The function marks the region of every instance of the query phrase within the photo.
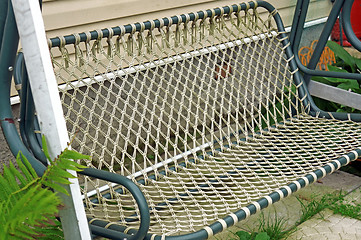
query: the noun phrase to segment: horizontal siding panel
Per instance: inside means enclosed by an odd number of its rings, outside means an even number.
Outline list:
[[[184,13],[194,12],[203,9],[207,9],[222,6],[231,5],[238,2],[231,0],[185,0],[181,1],[167,0],[107,0],[73,0],[71,1],[63,0],[44,2],[43,11],[44,19],[48,37],[53,37],[59,35],[63,35],[116,26],[159,18],[167,16],[172,16]],[[296,0],[269,0],[279,11],[284,21],[286,26],[291,25],[294,12],[294,8],[296,4]],[[332,6],[329,0],[312,0],[307,20],[311,20],[327,16]]]

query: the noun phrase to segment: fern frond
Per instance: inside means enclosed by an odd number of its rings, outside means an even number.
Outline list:
[[[15,227],[17,221],[29,221],[29,224],[35,224],[37,220],[35,219],[42,219],[42,214],[52,214],[57,212],[57,207],[61,204],[60,200],[55,193],[48,189],[39,187],[41,186],[35,186],[29,189],[22,197],[21,199],[17,201],[15,205],[13,206],[8,214],[11,220],[9,225],[12,227]],[[42,213],[39,216],[38,213]]]
[[[58,211],[58,206],[61,202],[58,196],[53,192],[49,189],[43,188],[39,185],[27,189],[26,193],[20,192],[16,193],[23,196],[14,203],[11,208],[5,206],[0,214],[5,216],[5,222],[0,223],[5,226],[4,231],[6,235],[2,238],[0,236],[0,239],[5,239],[9,235],[13,237],[15,236],[28,239],[32,239],[31,236],[37,233],[33,226],[44,223],[47,219],[46,215],[47,216],[55,215]]]
[[[8,189],[10,189],[12,191],[16,191],[20,189],[19,185],[18,184],[14,175],[13,175],[8,167],[6,167],[5,169],[4,167],[3,174],[4,176],[7,181],[6,181],[8,185]],[[10,165],[12,165],[11,163]]]
[[[63,161],[58,162],[57,165],[62,168],[65,169],[77,171],[80,171],[81,168],[83,168],[85,167],[72,160],[66,159],[68,158],[63,158],[61,153],[61,155],[58,157],[63,159],[62,160]],[[70,150],[67,150],[62,153],[67,153],[65,152]],[[76,160],[78,159],[73,159]],[[82,157],[81,159],[83,159]]]
[[[0,202],[5,201],[8,197],[13,191],[9,185],[8,186],[8,182],[6,178],[0,175]],[[6,167],[7,166],[4,166],[4,170]]]
[[[90,157],[86,155],[81,154],[67,148],[57,157],[52,161],[51,161],[41,180],[42,184],[55,190],[65,194],[68,194],[65,189],[60,184],[70,184],[68,178],[75,178],[72,174],[68,172],[68,170],[79,171],[86,167],[79,164],[74,160],[85,159],[89,159]],[[50,158],[46,141],[44,135],[42,139],[44,155],[48,157],[46,158]]]
[[[46,223],[35,227],[38,229],[38,233],[35,237],[35,239],[40,240],[50,240],[48,239],[55,240],[61,240],[63,239],[63,235],[61,226],[61,222],[57,219],[54,217],[52,217],[48,219]]]
[[[44,134],[42,137],[42,146],[44,154],[50,163],[52,162],[52,160],[49,154],[49,153],[46,140]]]
[[[68,194],[66,190],[63,186],[70,183],[68,179],[75,177],[67,170],[80,171],[85,167],[72,160],[85,159],[89,159],[89,157],[68,149],[66,149],[55,159],[51,161],[45,139],[43,136],[43,147],[45,155],[49,159],[50,164],[42,177],[38,177],[28,160],[19,152],[16,160],[19,167],[17,170],[12,163],[8,167],[4,166],[4,173],[0,177],[0,240],[15,239],[63,239],[59,221],[53,217],[58,213],[58,209],[61,204],[61,202],[57,192]]]
[[[28,181],[30,181],[34,179],[38,178],[38,177],[35,171],[32,167],[30,163],[26,160],[24,161],[22,160],[26,158],[25,157],[20,151],[17,155],[16,160],[18,166],[21,171],[24,175]]]
[[[60,154],[61,158],[68,159],[77,160],[82,159],[86,159],[90,160],[90,156],[79,153],[73,150],[66,149]],[[78,165],[81,166],[83,165]]]
[[[28,183],[28,179],[25,178],[23,174],[20,174],[22,173],[18,171],[12,163],[9,164],[9,169],[12,175],[20,182],[19,187],[20,188],[24,186]]]

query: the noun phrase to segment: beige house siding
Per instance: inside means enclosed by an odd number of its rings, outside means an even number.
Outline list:
[[[205,9],[233,4],[239,2],[232,0],[184,0],[180,1],[168,0],[45,0],[43,6],[43,14],[48,37],[53,37],[57,35],[65,35],[73,33],[116,26],[130,23],[154,19],[162,17],[197,11],[203,9]],[[284,21],[285,26],[289,26],[292,22],[296,0],[269,0],[279,11]],[[318,19],[327,16],[332,6],[329,0],[311,0],[311,4],[308,16],[308,20]]]

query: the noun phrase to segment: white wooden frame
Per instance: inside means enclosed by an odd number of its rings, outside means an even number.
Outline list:
[[[26,63],[31,87],[40,127],[48,142],[49,152],[50,156],[54,158],[66,147],[69,140],[58,91],[57,84],[53,70],[49,51],[46,38],[44,24],[38,0],[12,0],[15,16]],[[73,240],[84,239],[91,239],[89,228],[81,196],[78,180],[76,179],[69,179],[73,184],[66,186],[70,196],[61,195],[65,207],[60,210],[60,215],[65,239]],[[77,172],[70,171],[75,177]]]
[[[360,110],[361,110],[361,94],[359,94],[342,89],[338,88],[325,84],[311,80],[308,86],[311,95],[314,96],[333,102],[341,104],[350,107]]]

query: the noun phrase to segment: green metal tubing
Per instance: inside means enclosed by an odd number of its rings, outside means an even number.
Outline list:
[[[23,155],[27,158],[34,168],[37,174],[41,176],[45,170],[45,166],[35,159],[31,153],[27,149],[22,142],[15,126],[15,122],[12,113],[10,101],[10,88],[12,76],[12,69],[14,65],[19,39],[15,19],[13,12],[11,3],[9,1],[7,15],[3,32],[3,38],[1,43],[0,60],[0,120],[2,129],[10,149],[15,156],[21,151]]]
[[[47,165],[47,160],[45,155],[42,150],[42,148],[39,144],[38,140],[35,134],[34,124],[36,120],[35,117],[35,108],[32,96],[32,94],[29,87],[29,83],[25,82],[24,86],[23,84],[24,89],[27,89],[26,100],[26,107],[25,118],[20,120],[24,121],[24,132],[27,140],[29,144],[31,150],[35,157],[41,161],[44,165]]]
[[[295,35],[294,39],[291,43],[293,47],[292,49],[295,54],[295,58],[298,68],[307,75],[318,76],[332,77],[341,78],[353,79],[361,81],[361,74],[344,73],[324,71],[320,71],[308,68],[303,65],[299,59],[297,54],[300,42],[302,36],[303,28],[309,4],[309,0],[298,0],[303,3],[301,7],[300,3],[296,6],[301,8],[299,9],[296,8],[295,13],[298,16],[298,20],[293,21],[297,25],[292,25],[292,29],[291,32],[295,31],[294,35]],[[335,4],[332,9],[335,20],[344,2],[343,0],[338,0]],[[328,20],[327,29],[323,29],[324,34],[323,41],[326,43],[328,37],[326,31],[329,35],[332,29],[333,24],[329,22],[331,20]],[[322,52],[324,45],[321,50],[321,54]],[[318,56],[317,62],[319,58]],[[301,12],[298,14],[296,13]],[[348,21],[343,21],[346,22]]]
[[[320,117],[329,119],[331,118],[334,117],[335,119],[342,120],[351,120],[357,122],[361,122],[361,114],[353,113],[331,112],[332,116],[332,117],[330,115],[330,113],[323,111],[317,108],[317,106],[314,106],[312,110],[308,113],[312,116],[316,117]]]
[[[180,236],[175,236],[165,237],[166,240],[173,240],[206,239],[203,237],[208,235],[205,230],[200,230],[197,232]],[[301,188],[307,186],[306,182],[304,178],[301,178],[291,183],[287,186],[291,191],[293,193],[299,190],[295,182],[297,181]],[[315,179],[312,174],[306,174],[305,177],[308,181],[309,185],[314,182],[323,177],[323,172],[319,169],[314,171],[317,178]],[[331,162],[335,169],[338,169],[338,165],[337,162],[339,162],[341,166],[347,165],[347,158],[341,157],[335,161]],[[222,230],[222,225],[218,222],[211,224],[210,226],[214,234]],[[281,198],[281,196],[278,192],[274,192],[268,195],[272,199],[272,203],[278,202]],[[269,204],[266,198],[262,198],[257,201],[261,209],[267,208]],[[234,213],[240,221],[246,218],[246,212],[242,209]],[[233,218],[229,216],[222,219],[227,223],[227,227],[235,225]],[[249,210],[252,215],[256,213],[257,211],[256,205],[252,204],[246,206]],[[324,165],[322,168],[326,171],[326,175],[332,172],[332,168],[328,165]],[[348,153],[347,155],[350,160],[353,161],[358,157],[353,153]],[[282,187],[279,189],[283,194],[286,198],[289,194],[285,187]],[[361,156],[361,149],[356,149],[358,156]],[[153,239],[160,240],[163,238],[161,236],[157,236]],[[151,239],[152,236],[149,234],[146,239]]]
[[[274,19],[277,25],[278,31],[281,32],[280,37],[281,39],[285,39],[282,42],[283,46],[285,46],[285,52],[288,59],[291,59],[289,65],[290,63],[290,68],[292,72],[295,72],[294,76],[294,81],[296,85],[299,85],[303,80],[302,76],[301,75],[297,70],[297,64],[294,60],[293,57],[294,55],[291,48],[291,44],[289,41],[285,32],[284,26],[281,17],[278,12],[274,15]],[[309,106],[313,101],[311,96],[308,91],[307,87],[302,87],[298,90],[301,97],[302,98],[303,98],[302,102],[305,106]],[[270,3],[262,1],[258,1],[259,6],[266,8],[269,12],[273,12],[275,9]],[[307,96],[304,98],[302,97]]]
[[[348,40],[352,45],[355,48],[359,51],[361,52],[361,42],[357,37],[352,29],[350,17],[351,13],[351,10],[354,0],[346,0],[343,7],[341,15],[343,20],[342,23],[344,30],[346,36]]]
[[[301,16],[302,12],[301,10],[303,1],[299,0],[300,1],[297,1],[294,14],[293,21],[291,26],[295,26],[299,25],[298,24],[299,18],[300,20],[300,14]],[[296,37],[296,32],[297,34],[296,28],[291,27],[291,31],[289,36],[289,40],[291,44],[291,49],[293,49],[293,45]]]
[[[309,6],[309,0],[298,0],[297,2],[293,23],[291,28],[291,32],[292,32],[294,36],[291,42],[292,50],[294,51],[296,50],[295,54],[296,53],[297,53],[302,36],[305,20],[307,15],[307,11]]]
[[[122,233],[124,232],[121,232],[125,230],[119,226],[120,229],[115,230],[107,228],[105,228],[106,224],[106,223],[101,224],[97,222],[102,222],[97,220],[96,221],[99,225],[90,224],[89,227],[91,231],[91,233],[97,236],[100,236],[115,240],[119,240],[130,239],[128,238],[132,236],[130,235]],[[128,231],[129,233],[131,232],[129,231]]]
[[[138,208],[140,213],[140,227],[136,234],[131,236],[130,235],[126,238],[129,240],[143,239],[146,235],[148,231],[150,222],[150,217],[149,208],[145,198],[143,194],[136,184],[129,179],[123,176],[117,174],[96,169],[91,168],[87,168],[82,171],[78,173],[82,174],[100,179],[116,183],[121,185],[128,189],[138,204]]]
[[[310,69],[304,66],[299,59],[297,54],[300,42],[302,36],[303,28],[309,4],[309,0],[298,0],[303,3],[296,6],[301,9],[296,9],[295,14],[297,13],[298,20],[292,21],[297,25],[292,25],[292,31],[294,31],[294,39],[291,45],[293,46],[294,60],[296,62],[297,66],[305,75],[304,77],[311,76],[320,76],[331,77],[346,78],[355,79],[361,82],[361,74],[332,72],[326,71],[321,71]],[[308,100],[310,108],[308,113],[312,116],[315,116],[327,118],[331,118],[331,114],[322,110],[317,107],[307,89],[305,87],[304,91],[309,96]],[[332,113],[332,116],[337,119],[344,120],[350,119],[354,121],[361,121],[361,114]],[[329,35],[332,29],[333,24],[329,23],[336,19],[328,20],[321,35],[323,44],[316,46],[322,46],[321,53]],[[338,14],[343,4],[343,0],[339,0],[337,4],[334,5],[332,11],[335,19]],[[295,75],[296,79],[295,80],[296,84],[298,84],[297,75]],[[301,97],[304,96],[304,92],[300,92]],[[304,103],[306,107],[309,105]],[[317,57],[318,62],[319,57]]]
[[[314,76],[318,76],[331,77],[337,78],[354,79],[361,83],[361,74],[355,73],[347,73],[339,72],[323,71],[310,69],[302,65],[301,61],[300,61],[298,56],[295,53],[295,60],[299,69],[306,74]]]
[[[94,220],[90,226],[93,234],[114,239],[125,239],[123,238],[131,239],[128,234],[120,233],[125,230],[125,227],[113,225],[108,229],[104,228],[107,223],[99,220]],[[113,182],[119,183],[124,186],[123,182],[115,179],[121,177],[132,185],[137,188],[135,184],[128,179],[119,175],[111,173],[112,176],[106,177],[109,172],[93,169],[85,169],[84,172],[79,172],[82,174]],[[206,230],[200,230],[200,231],[193,233],[180,236],[171,236],[165,238],[168,240],[206,239],[207,235]],[[323,173],[320,169],[315,171],[317,178],[316,180],[310,173],[305,176],[310,184],[315,181],[323,177]],[[222,231],[222,225],[218,222],[211,224],[210,227],[215,233]],[[269,195],[274,203],[282,199],[278,192],[274,192]],[[265,198],[263,198],[257,201],[261,208],[262,209],[267,207],[269,203]],[[235,213],[240,221],[246,218],[246,214],[244,210],[240,210]],[[228,216],[223,219],[229,227],[235,224],[232,217]],[[255,214],[257,211],[255,204],[251,204],[246,207],[250,210],[251,214]],[[298,191],[297,186],[294,182],[288,185],[292,192]],[[347,160],[344,156],[338,159],[342,165],[346,165]],[[302,189],[306,184],[304,179],[297,179]],[[331,172],[332,168],[328,165],[325,165],[324,168],[327,174]],[[349,153],[348,156],[351,160],[355,160],[356,157],[354,153]],[[288,191],[284,188],[280,188],[284,196],[288,196]],[[138,234],[139,232],[135,230],[130,230],[129,234]],[[154,236],[148,233],[145,239],[150,239]],[[336,162],[331,163],[336,169],[339,165]],[[155,239],[162,239],[162,236],[155,236]],[[361,150],[356,150],[359,156],[361,155]],[[136,239],[144,239],[140,238],[133,236]],[[92,171],[96,171],[95,175]],[[144,209],[148,208],[144,205]],[[142,222],[140,226],[144,226]],[[139,196],[142,196],[141,192]],[[132,192],[135,197],[136,195]]]
[[[0,1],[0,52],[1,50],[2,43],[3,37],[4,29],[7,16],[8,2],[6,1]]]
[[[336,2],[331,11],[329,19],[326,24],[320,37],[319,44],[316,46],[317,52],[315,51],[319,56],[313,55],[313,59],[311,65],[307,67],[303,66],[297,54],[301,37],[302,37],[303,28],[309,4],[309,0],[299,0],[303,3],[296,6],[301,8],[299,9],[296,8],[295,13],[298,17],[298,21],[294,20],[293,22],[298,24],[292,26],[292,32],[294,31],[295,36],[293,42],[292,40],[293,51],[295,54],[295,58],[297,65],[300,70],[308,75],[344,78],[355,79],[361,81],[361,74],[342,73],[334,72],[319,71],[309,68],[314,65],[314,61],[317,64],[319,57],[323,50],[324,46],[331,31],[335,21],[344,2],[343,0],[340,0]]]
[[[14,81],[16,85],[21,85],[22,86],[20,90],[18,90],[18,94],[21,100],[20,109],[20,120],[19,124],[20,134],[21,137],[23,142],[28,149],[30,149],[30,147],[27,138],[25,134],[25,126],[24,122],[26,110],[26,93],[27,89],[23,83],[24,82],[26,77],[27,77],[24,59],[23,53],[21,51],[17,56],[15,61],[14,72]]]
[[[22,86],[20,91],[18,91],[21,100],[20,117],[20,134],[25,145],[29,149],[30,149],[37,159],[38,159],[45,165],[47,165],[47,160],[42,150],[41,143],[41,134],[35,134],[34,129],[38,130],[39,129],[36,117],[35,116],[35,109],[30,89],[26,67],[24,60],[23,54],[20,52],[17,56],[15,63],[14,70],[14,78],[15,84],[21,84]],[[37,135],[40,135],[40,140],[39,138]]]
[[[337,0],[334,4],[331,11],[329,15],[326,23],[322,31],[316,46],[313,52],[309,62],[307,66],[308,69],[315,69],[322,53],[324,48],[325,47],[333,27],[338,17],[344,2],[344,0]],[[304,76],[304,80],[307,85],[310,81],[311,77],[311,75],[305,74]],[[297,51],[293,53],[297,54]]]
[[[141,24],[137,23],[133,25],[129,24],[124,26],[125,33],[130,33],[134,31],[141,31]],[[172,22],[170,22],[168,18],[163,18],[164,26],[167,26],[173,24],[177,24],[179,20],[176,16],[170,18]],[[205,12],[201,11],[197,12],[197,15],[199,15],[199,18],[205,18],[213,16],[211,10],[206,10]],[[75,44],[76,40],[74,35],[69,35],[64,37],[66,45],[71,44]],[[232,5],[231,7],[227,6],[223,8],[225,14],[229,13],[230,11],[234,11],[238,9],[238,5]],[[52,47],[56,47],[60,46],[60,39],[56,37],[51,39],[51,43]],[[88,40],[94,40],[98,38],[98,31],[91,31],[90,34],[91,38]],[[112,28],[114,35],[119,35],[123,33],[120,27],[119,27]],[[84,42],[87,41],[87,36],[84,32],[79,34],[80,42]],[[149,29],[153,26],[150,21],[143,22],[145,29]],[[109,36],[109,29],[101,29],[104,38]],[[154,20],[155,28],[161,27],[161,21],[157,20]],[[190,21],[193,21],[196,17],[195,13],[190,13],[189,16]],[[215,8],[215,15],[218,16],[222,13],[220,8]],[[186,22],[187,18],[185,14],[181,14],[181,22]],[[240,4],[242,10],[244,10],[248,7],[245,3]],[[248,3],[252,9],[255,6],[253,2]]]

